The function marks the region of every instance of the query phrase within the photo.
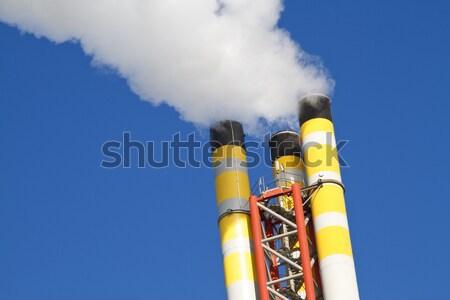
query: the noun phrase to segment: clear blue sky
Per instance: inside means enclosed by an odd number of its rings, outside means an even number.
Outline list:
[[[225,293],[212,170],[205,168],[168,168],[160,170],[133,167],[109,170],[100,167],[102,143],[110,139],[120,140],[124,131],[130,131],[134,140],[166,141],[179,130],[183,137],[195,130],[194,126],[179,120],[177,113],[165,106],[153,107],[130,92],[125,81],[110,72],[90,67],[90,61],[76,44],[68,43],[56,46],[47,40],[19,34],[19,30],[0,24],[0,299],[66,299],[225,299]],[[392,299],[450,299],[450,260],[449,221],[450,197],[450,2],[442,0],[426,1],[305,1],[287,0],[281,23],[308,52],[320,56],[336,81],[333,108],[337,138],[351,140],[342,153],[351,167],[343,170],[349,219],[361,298],[369,300]],[[262,167],[251,171],[252,181],[271,171]],[[203,131],[202,141],[208,141]]]

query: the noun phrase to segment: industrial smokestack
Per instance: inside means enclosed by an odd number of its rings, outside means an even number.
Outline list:
[[[254,261],[251,221],[249,214],[249,204],[250,188],[247,170],[247,161],[244,146],[244,132],[241,124],[235,121],[227,120],[216,123],[210,130],[211,137],[212,157],[215,176],[216,199],[218,210],[225,278],[228,300],[235,300],[244,299],[257,300],[256,270]]]
[[[300,183],[301,187],[304,187],[305,182],[304,177],[304,167],[301,158],[301,152],[300,137],[298,133],[290,131],[282,131],[272,135],[269,141],[269,145],[274,173],[276,179],[279,185],[286,185],[290,186],[292,183],[296,182]]]
[[[277,186],[285,186],[289,187],[294,183],[299,183],[301,188],[305,187],[305,178],[304,165],[301,157],[301,142],[299,133],[291,131],[281,131],[271,136],[269,143],[270,150],[274,175]],[[288,211],[294,210],[294,208],[292,196],[283,196],[278,199],[278,204]],[[282,239],[283,246],[291,250],[293,255],[297,255],[300,246],[297,240],[293,246],[291,238],[287,236]],[[301,295],[305,295],[307,290],[314,291],[314,286],[308,286],[307,288],[303,282],[299,290],[296,286],[294,280],[290,280],[289,285],[293,292]],[[313,254],[315,251],[315,244],[314,231],[311,220],[306,226],[309,239],[314,244],[306,246],[312,248]],[[312,275],[317,285],[319,292],[321,288],[321,282],[318,265],[316,262],[312,269]],[[286,225],[282,225],[281,231],[284,233],[288,232]],[[293,272],[288,268],[288,275],[292,276]],[[308,273],[311,270],[303,270]]]
[[[324,296],[325,300],[358,300],[359,296],[345,205],[343,185],[342,185],[331,111],[331,102],[326,96],[317,94],[303,97],[300,101],[299,109],[300,113],[299,117],[301,134],[303,144],[302,149],[305,165],[307,184],[312,185],[318,183],[324,183],[313,195],[311,201],[314,226]]]

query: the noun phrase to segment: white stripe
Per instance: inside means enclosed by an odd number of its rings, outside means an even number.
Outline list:
[[[227,290],[228,300],[255,300],[259,298],[257,285],[254,281],[248,280],[243,280],[232,283],[228,287],[227,285]]]
[[[349,229],[348,224],[347,216],[345,214],[338,212],[326,212],[321,214],[314,219],[314,225],[315,231],[316,233],[320,231],[322,229],[326,227],[333,226],[337,226],[345,228],[348,230]]]
[[[324,180],[334,180],[342,183],[340,174],[337,173],[332,171],[320,171],[318,172],[317,172],[308,177],[308,185],[311,185],[317,182],[319,179]]]
[[[324,294],[324,298],[328,300],[359,300],[359,296],[355,269],[354,265],[353,258],[347,255],[341,254],[336,254],[325,257],[320,263],[320,270]]]
[[[222,251],[223,257],[227,256],[236,252],[254,252],[253,243],[252,241],[247,238],[235,238],[229,240],[222,244]]]
[[[302,138],[302,150],[304,154],[310,147],[318,147],[318,145],[330,145],[334,147],[335,149],[336,145],[336,142],[334,133],[325,131],[315,131]]]

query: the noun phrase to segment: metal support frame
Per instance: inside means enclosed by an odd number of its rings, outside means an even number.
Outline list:
[[[261,300],[280,299],[286,300],[295,299],[301,299],[295,290],[290,289],[292,297],[283,292],[281,285],[283,282],[296,281],[300,287],[303,284],[306,292],[306,300],[316,300],[316,292],[312,269],[315,259],[311,260],[309,249],[309,244],[304,212],[304,207],[300,185],[297,182],[288,187],[278,187],[264,191],[259,197],[252,195],[249,200],[255,253],[255,257],[260,297]],[[295,224],[292,220],[292,215],[288,216],[291,220],[270,208],[269,203],[271,199],[282,196],[290,196],[293,198],[295,217]],[[289,253],[282,252],[282,249],[276,247],[276,241],[288,236],[296,236],[299,245],[300,259],[291,257]],[[271,229],[276,224],[281,224],[289,228],[288,232],[277,234],[277,230]],[[291,275],[281,276],[278,267],[284,264],[289,270]],[[272,232],[267,233],[268,229]]]

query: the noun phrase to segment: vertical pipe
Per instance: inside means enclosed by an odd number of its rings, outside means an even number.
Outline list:
[[[259,288],[260,300],[269,300],[269,295],[267,287],[266,262],[265,264],[264,250],[262,246],[262,239],[261,220],[257,203],[257,197],[253,195],[250,198],[251,221],[253,229],[256,266],[258,278]]]
[[[301,155],[300,138],[298,133],[291,131],[281,131],[271,135],[269,142],[269,146],[272,163],[273,173],[278,187],[285,186],[289,187],[295,182],[297,182],[304,186],[304,174],[303,165],[301,161]],[[288,196],[280,196],[278,199],[278,204],[286,210],[293,210],[293,204],[292,197]],[[289,237],[284,237],[281,241],[283,246],[293,251],[294,256],[299,254],[298,250],[299,246],[297,242],[294,246],[292,246]],[[294,292],[296,288],[294,280],[290,280],[288,283],[290,287]],[[288,276],[294,275],[292,272],[287,266],[280,268],[281,272],[285,267]],[[281,234],[288,231],[287,227],[284,223],[280,229]]]
[[[292,185],[292,194],[294,205],[296,223],[298,227],[297,229],[298,239],[300,246],[301,259],[303,271],[304,280],[306,292],[306,300],[316,300],[315,291],[313,278],[311,266],[311,259],[309,253],[309,249],[307,237],[306,226],[303,226],[305,223],[303,207],[303,203],[300,186],[297,182]]]
[[[300,130],[303,143],[302,149],[306,172],[307,183],[311,185],[320,181],[326,182],[313,195],[311,200],[314,225],[323,290],[325,300],[359,300],[359,296],[350,238],[344,198],[344,193],[341,182],[340,168],[338,158],[331,114],[330,101],[325,95],[308,95],[300,100],[299,112]]]
[[[305,185],[305,178],[304,165],[301,156],[301,149],[300,136],[298,133],[291,131],[281,131],[271,136],[269,143],[270,150],[274,175],[278,186],[290,186],[295,182],[299,184],[302,189]],[[280,203],[285,210],[293,210],[293,198],[285,196],[280,198]],[[299,243],[297,243],[291,248],[290,244],[289,237],[285,237],[283,241],[284,246],[290,248],[294,250],[293,254],[298,256],[298,252],[296,253],[295,249],[299,249]],[[319,289],[321,285],[318,264],[315,264],[313,274]],[[307,228],[309,238],[313,241],[314,237],[313,225],[311,219],[308,223]],[[299,291],[301,295],[306,292],[306,287],[302,286]],[[293,279],[290,283],[292,290],[295,290],[295,285]],[[282,232],[286,232],[286,228],[282,228]],[[288,275],[292,275],[291,271]],[[314,247],[315,250],[315,243],[313,243]]]
[[[302,188],[305,182],[304,166],[301,159],[301,154],[300,137],[298,133],[291,131],[282,131],[272,135],[269,141],[269,145],[274,175],[277,181],[277,186],[289,186],[295,182],[298,182]],[[292,201],[283,204],[285,209],[290,210],[293,208]]]
[[[212,158],[215,175],[216,201],[218,209],[221,240],[224,265],[225,281],[227,290],[228,300],[238,300],[242,299],[251,300],[257,300],[256,271],[254,258],[249,205],[250,189],[247,168],[246,153],[244,147],[244,134],[242,126],[239,122],[228,120],[215,124],[210,131],[211,136]]]

